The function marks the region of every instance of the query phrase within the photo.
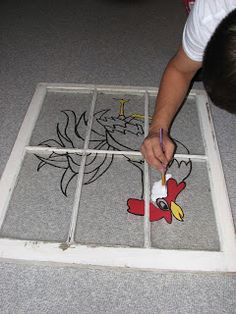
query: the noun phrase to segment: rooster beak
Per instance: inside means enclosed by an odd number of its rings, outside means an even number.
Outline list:
[[[183,221],[184,215],[183,211],[179,205],[172,201],[171,202],[171,211],[173,215],[177,220],[182,221]]]

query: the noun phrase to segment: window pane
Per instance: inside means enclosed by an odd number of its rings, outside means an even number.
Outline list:
[[[89,148],[98,149],[121,150],[125,151],[130,150],[139,150],[141,144],[144,138],[144,96],[121,94],[107,94],[99,93],[97,99],[95,110],[91,136]]]
[[[184,160],[180,165],[176,160],[168,171],[172,176],[172,182],[167,181],[168,193],[168,207],[163,210],[159,209],[164,203],[157,202],[160,206],[155,206],[152,210],[158,212],[159,221],[152,222],[151,230],[152,242],[153,247],[168,249],[212,250],[219,250],[220,247],[214,212],[214,201],[212,199],[208,174],[208,170],[205,162],[192,162],[192,170],[188,178],[181,182],[184,178],[190,169],[190,164],[186,165]],[[153,187],[153,182],[159,180],[160,178],[157,172],[152,171],[151,177]],[[184,212],[183,221],[178,220]],[[172,223],[168,223],[171,219]],[[177,180],[174,183],[173,179]],[[186,187],[184,188],[185,183]]]
[[[87,165],[85,170],[84,185],[83,185],[75,238],[77,242],[85,244],[93,244],[109,246],[112,245],[132,246],[137,247],[143,246],[143,219],[139,216],[134,216],[127,212],[128,206],[127,204],[129,199],[140,201],[142,198],[142,182],[143,168],[136,158],[131,157],[113,156],[102,156],[89,156],[87,160]]]
[[[37,122],[32,134],[30,145],[39,145],[62,148],[62,147],[71,148],[83,148],[87,122],[92,100],[92,93],[87,94],[72,92],[48,92],[44,102]]]
[[[54,153],[50,155],[38,155],[38,157],[32,154],[27,154],[24,161],[23,166],[20,172],[17,184],[13,193],[1,231],[1,236],[5,237],[34,240],[65,241],[68,233],[70,218],[72,211],[74,193],[75,189],[76,177],[75,173],[68,167],[68,155],[59,155]],[[77,163],[81,157],[77,156]]]
[[[205,151],[200,126],[197,109],[196,101],[195,97],[189,97],[186,101],[184,105],[176,117],[171,128],[171,136],[176,143],[177,147],[176,153],[185,154],[205,154]],[[155,102],[155,98],[151,96],[150,107],[150,114],[152,114]]]

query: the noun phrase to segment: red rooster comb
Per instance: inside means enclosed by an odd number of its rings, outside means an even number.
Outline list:
[[[176,180],[172,178],[170,178],[167,182],[167,196],[165,198],[169,205],[172,202],[170,201],[176,200],[177,197],[182,190],[186,187],[186,183],[183,181],[178,184]]]

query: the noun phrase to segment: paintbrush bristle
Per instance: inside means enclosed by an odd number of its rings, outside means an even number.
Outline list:
[[[162,178],[162,184],[163,186],[166,185],[166,178],[165,174],[163,174],[161,180]]]

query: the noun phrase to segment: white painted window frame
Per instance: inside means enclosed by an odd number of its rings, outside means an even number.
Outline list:
[[[86,154],[95,152],[99,154],[110,154],[119,155],[123,154],[140,156],[140,152],[128,151],[95,151],[88,148],[97,93],[101,92],[110,94],[115,93],[141,95],[145,95],[145,135],[148,131],[148,116],[149,96],[156,96],[158,88],[143,87],[63,84],[40,83],[37,87],[18,135],[0,182],[0,228],[4,221],[10,199],[26,153],[40,153],[52,151],[59,152],[77,152],[83,154],[75,195],[73,209],[68,237],[66,243],[61,243],[0,238],[0,258],[23,260],[80,264],[101,266],[124,267],[159,270],[198,271],[236,272],[236,245],[234,225],[216,138],[206,92],[199,90],[193,90],[188,97],[195,97],[197,105],[202,134],[206,151],[205,155],[194,155],[176,154],[175,158],[190,159],[197,161],[205,161],[208,168],[216,221],[220,244],[220,251],[186,250],[173,250],[151,248],[149,213],[150,189],[148,164],[144,162],[144,191],[145,207],[144,230],[145,239],[143,248],[88,246],[75,243],[74,237],[83,179],[83,173],[86,161]],[[85,142],[83,149],[75,149],[29,146],[30,138],[46,95],[47,91],[66,92],[93,93]]]

